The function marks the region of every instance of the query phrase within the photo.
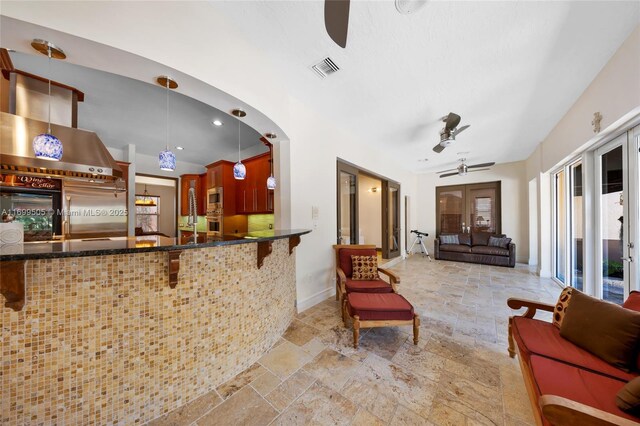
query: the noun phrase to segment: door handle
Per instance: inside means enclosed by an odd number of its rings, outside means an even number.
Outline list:
[[[629,256],[630,257],[625,257],[621,258],[622,261],[627,262],[633,262],[633,257]]]

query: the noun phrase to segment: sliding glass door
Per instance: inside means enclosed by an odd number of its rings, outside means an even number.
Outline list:
[[[584,287],[583,282],[583,255],[583,216],[584,212],[583,207],[583,169],[581,160],[569,165],[569,184],[570,190],[569,199],[569,242],[570,240],[569,257],[570,285],[579,290],[583,291]]]

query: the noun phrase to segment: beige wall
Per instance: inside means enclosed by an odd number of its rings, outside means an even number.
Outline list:
[[[537,217],[538,231],[537,235],[538,263],[538,271],[541,276],[550,276],[552,265],[551,255],[552,251],[551,225],[552,207],[551,199],[552,193],[549,172],[603,140],[610,138],[630,127],[632,121],[640,116],[640,26],[638,26],[616,52],[579,98],[548,135],[538,146],[526,161],[526,169],[527,181],[536,179]],[[603,117],[601,123],[601,132],[595,135],[591,123],[595,112],[600,112]],[[585,217],[591,213],[586,209]]]
[[[160,202],[159,232],[167,235],[170,237],[176,237],[176,231],[177,222],[176,213],[176,192],[175,187],[172,187],[147,184],[147,190],[150,196],[160,196]],[[136,184],[136,194],[143,194],[145,189],[145,184]]]
[[[417,211],[418,219],[418,227],[421,231],[429,233],[428,242],[432,248],[435,235],[436,219],[436,202],[435,187],[440,186],[497,181],[501,181],[502,225],[502,232],[512,239],[516,246],[516,254],[517,262],[527,263],[529,256],[528,211],[528,196],[524,162],[515,162],[495,165],[488,171],[470,173],[465,176],[454,176],[446,178],[440,178],[436,173],[423,174],[419,176],[418,183]]]
[[[360,174],[358,178],[358,198],[359,244],[375,244],[377,248],[382,248],[382,184],[381,180]],[[377,188],[376,192],[371,191],[373,187]]]

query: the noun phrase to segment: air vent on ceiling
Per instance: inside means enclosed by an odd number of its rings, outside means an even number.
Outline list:
[[[335,64],[331,58],[327,57],[321,61],[311,67],[320,78],[324,78],[331,74],[337,72],[340,68]]]

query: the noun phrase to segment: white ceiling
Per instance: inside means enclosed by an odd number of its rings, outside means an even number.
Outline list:
[[[212,3],[239,27],[245,38],[264,52],[287,81],[290,93],[333,119],[336,123],[374,145],[380,146],[413,171],[433,171],[455,165],[458,152],[465,152],[469,163],[525,160],[572,105],[640,21],[640,1],[618,2],[603,1],[583,2],[544,1],[534,2],[465,2],[431,1],[414,15],[400,15],[391,1],[351,1],[347,47],[343,50],[331,41],[323,26],[323,1],[229,1]],[[462,115],[462,123],[472,126],[441,154],[435,154],[431,149],[439,141],[440,117],[452,111]],[[321,81],[308,67],[329,55],[342,70]]]
[[[160,86],[62,61],[52,61],[50,77],[54,80],[75,87],[86,94],[84,101],[78,104],[78,127],[96,132],[103,142],[109,147],[122,148],[129,144],[136,144],[136,152],[154,156],[164,149],[166,141],[166,89]],[[170,147],[179,160],[202,165],[206,165],[223,158],[237,158],[238,148],[238,119],[211,106],[172,90],[169,99]],[[46,55],[13,52],[10,57],[17,69],[45,77],[49,75]],[[241,148],[256,153],[269,151],[259,140],[262,135],[241,121]],[[217,127],[210,124],[215,118],[223,121],[223,126]],[[182,146],[185,150],[175,150],[174,146]]]

